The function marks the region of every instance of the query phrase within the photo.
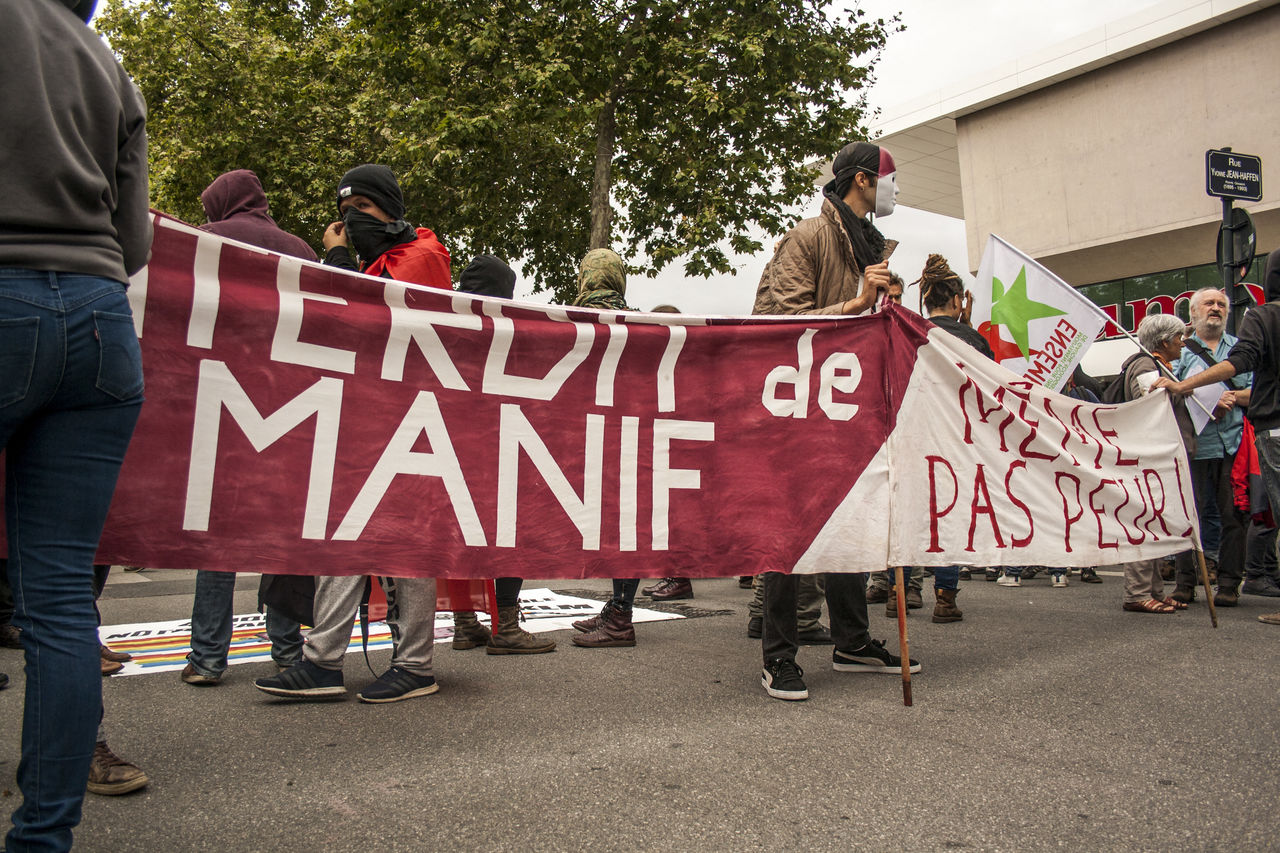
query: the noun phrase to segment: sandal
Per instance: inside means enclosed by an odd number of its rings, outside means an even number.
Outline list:
[[[1165,597],[1161,599],[1164,603],[1173,607],[1177,610],[1185,610],[1189,608],[1189,603],[1178,601],[1170,597]]]
[[[1168,604],[1164,601],[1151,598],[1137,602],[1125,602],[1122,606],[1123,610],[1131,612],[1164,613],[1172,613],[1176,612],[1175,606]]]

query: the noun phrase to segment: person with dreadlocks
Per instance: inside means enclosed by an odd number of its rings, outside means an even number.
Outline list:
[[[967,323],[966,308],[972,297],[966,292],[963,280],[950,268],[946,258],[939,254],[929,254],[919,281],[922,304],[931,322],[968,344],[990,360],[995,358],[987,341]],[[964,613],[956,606],[960,568],[954,565],[934,568],[935,608],[931,621],[938,623],[961,621]]]
[[[640,580],[636,578],[623,579],[615,578],[612,582],[612,595],[598,615],[571,623],[579,633],[572,638],[573,645],[588,648],[617,647],[630,647],[635,645],[635,634],[632,622],[633,603]],[[584,307],[617,311],[630,310],[625,301],[625,265],[621,257],[611,250],[602,248],[589,251],[581,261],[578,279],[578,294],[573,303],[574,307]]]
[[[872,307],[891,282],[887,259],[897,242],[888,241],[867,217],[890,215],[896,202],[895,164],[888,150],[866,142],[854,142],[839,150],[832,164],[834,178],[824,186],[820,215],[803,221],[782,238],[762,275],[752,312],[758,314],[861,314]],[[797,602],[801,579],[795,575],[770,570],[757,580],[763,582],[762,648],[764,664],[761,682],[770,697],[791,701],[808,699],[808,691],[796,660],[798,645]],[[826,573],[824,592],[830,616],[834,669],[839,672],[895,673],[901,670],[901,660],[869,635],[864,573]],[[920,671],[919,663],[910,661],[911,672]]]

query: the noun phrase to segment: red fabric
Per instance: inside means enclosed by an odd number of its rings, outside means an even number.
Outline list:
[[[1234,505],[1241,511],[1268,527],[1274,527],[1275,523],[1261,478],[1260,464],[1255,445],[1255,433],[1248,417],[1243,419],[1243,429],[1240,446],[1234,458],[1231,471]]]
[[[398,281],[415,283],[452,291],[449,252],[429,228],[416,228],[417,237],[414,241],[400,244],[386,251],[363,270],[366,274],[381,277],[389,277]]]
[[[221,243],[212,283],[207,251],[196,268],[197,231],[160,216],[141,314],[147,395],[100,547],[103,562],[271,572],[477,578],[498,573],[537,578],[710,576],[788,569],[795,565],[888,437],[928,328],[923,320],[897,308],[864,318],[692,318],[675,315],[623,315],[603,324],[592,310],[501,303],[428,288],[393,291],[391,283],[321,266],[284,266],[278,257]],[[855,353],[861,371],[850,391],[828,389],[826,402],[859,407],[852,421],[828,416],[818,382],[824,365],[837,363]],[[808,400],[801,417],[774,415],[762,403],[762,388],[774,372],[798,377],[801,352],[812,355],[801,381],[776,387],[784,401],[801,386]],[[586,471],[593,471],[593,493],[585,492]]]
[[[491,579],[442,579],[437,584],[437,612],[453,612],[459,610],[469,610],[489,613],[492,620],[490,624],[497,625],[497,612],[495,582]],[[387,612],[387,601],[380,583],[374,582],[371,586],[368,607],[368,618],[370,622],[385,621]]]

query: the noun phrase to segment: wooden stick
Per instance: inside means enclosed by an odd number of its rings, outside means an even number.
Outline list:
[[[1218,628],[1218,623],[1214,601],[1214,596],[1210,585],[1205,558],[1203,553],[1198,546],[1193,549],[1198,561],[1201,578],[1205,591],[1212,627]]]
[[[909,651],[906,621],[907,608],[905,598],[905,588],[903,570],[903,566],[896,566],[894,570],[895,574],[895,585],[894,592],[897,604],[897,614],[899,631],[904,705],[908,707],[912,706],[912,694]]]

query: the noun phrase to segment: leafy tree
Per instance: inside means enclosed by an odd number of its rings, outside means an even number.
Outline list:
[[[340,173],[357,162],[384,162],[400,175],[411,221],[434,228],[459,258],[486,250],[522,262],[525,272],[564,301],[572,297],[577,259],[589,248],[611,245],[649,275],[680,257],[690,276],[730,270],[727,253],[759,250],[751,230],[779,233],[791,224],[785,211],[812,190],[812,173],[803,165],[863,133],[861,87],[868,81],[872,59],[895,23],[831,10],[829,0],[765,0],[756,6],[719,0],[459,0],[425,5],[418,0],[117,0],[96,19],[150,104],[155,204],[183,218],[201,219],[198,193],[218,172],[244,166],[259,171],[281,225],[315,241],[333,214],[333,186]]]

